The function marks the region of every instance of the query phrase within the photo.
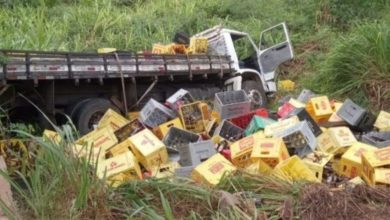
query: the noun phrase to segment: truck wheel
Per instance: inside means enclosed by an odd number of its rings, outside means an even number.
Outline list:
[[[111,104],[110,100],[99,98],[92,98],[87,101],[83,104],[81,106],[77,112],[76,113],[74,122],[79,131],[80,134],[83,135],[94,129],[106,111],[110,108],[115,111],[120,112],[118,108]]]
[[[87,98],[72,104],[67,107],[65,111],[68,116],[69,116],[73,123],[75,123],[76,119],[76,117],[79,113],[80,110],[84,104],[90,100],[90,98]]]
[[[254,80],[246,80],[242,82],[242,89],[246,91],[252,102],[252,107],[255,108],[266,107],[267,105],[267,98],[263,88],[263,85],[260,83]]]

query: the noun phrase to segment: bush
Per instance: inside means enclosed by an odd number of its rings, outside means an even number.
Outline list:
[[[346,37],[339,40],[328,55],[319,74],[313,80],[312,89],[320,93],[339,96],[349,96],[362,104],[369,104],[376,108],[382,108],[389,107],[390,89],[390,66],[388,59],[390,56],[390,30],[387,23],[370,23],[359,26]]]

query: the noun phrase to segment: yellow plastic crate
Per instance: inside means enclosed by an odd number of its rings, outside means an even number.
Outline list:
[[[317,179],[321,182],[322,181],[324,168],[330,161],[333,157],[333,155],[331,154],[326,153],[322,152],[314,152],[305,156],[305,158],[303,158],[303,161],[306,165],[313,173]]]
[[[243,169],[247,172],[251,174],[258,175],[267,175],[271,173],[272,171],[272,169],[268,164],[261,160],[257,160],[259,161],[253,162]]]
[[[273,174],[278,177],[282,179],[290,182],[304,180],[312,182],[319,182],[319,181],[314,174],[306,165],[297,155],[295,155],[279,163],[274,169]]]
[[[272,137],[273,135],[278,133],[299,123],[300,122],[297,116],[295,116],[279,121],[278,122],[267,125],[264,130],[264,134],[268,137]]]
[[[224,175],[228,175],[237,170],[235,166],[233,164],[220,154],[215,154],[215,155],[211,157],[199,165],[195,167],[195,168],[192,173],[192,179],[197,182],[212,186],[216,186]]]
[[[143,166],[146,170],[151,171],[155,167],[157,167],[163,164],[168,162],[168,155],[166,147],[163,142],[156,137],[150,130],[145,129],[130,137],[129,139],[131,143],[131,149],[134,154],[138,160]]]
[[[278,88],[282,90],[289,91],[291,91],[295,89],[295,82],[294,82],[290,80],[280,80],[278,83]]]
[[[189,104],[181,105],[179,108],[179,114],[184,128],[195,133],[200,133],[204,131],[205,131],[205,127],[204,120],[205,120],[204,115],[200,106],[201,102],[195,102]]]
[[[375,122],[374,127],[378,129],[380,131],[390,131],[390,113],[389,113],[385,111],[380,111],[380,112]]]
[[[231,155],[231,159],[233,164],[238,167],[242,167],[242,168],[252,163],[251,158],[252,150],[254,146],[258,144],[258,140],[262,138],[264,138],[264,136],[262,132],[258,132],[254,134],[241,139],[233,143],[230,147]]]
[[[343,126],[339,127],[333,127],[328,129],[328,131],[329,135],[333,142],[336,148],[339,147],[348,147],[357,142],[357,141],[351,130],[347,127]]]
[[[61,137],[57,132],[51,130],[45,129],[43,133],[43,138],[51,141],[58,144],[60,143],[62,138]]]
[[[218,126],[218,124],[216,120],[217,119],[212,118],[209,122],[208,120],[205,126],[205,132],[207,137],[210,138],[213,136],[214,132]]]
[[[155,44],[153,44],[152,53],[157,54],[172,54],[176,53],[174,51],[174,47],[173,49],[172,45]]]
[[[151,173],[151,177],[160,178],[164,178],[173,176],[175,174],[175,170],[181,166],[176,162],[168,162],[170,163],[163,164],[159,166],[154,168]]]
[[[363,152],[372,151],[376,150],[378,148],[359,142],[355,142],[342,156],[340,162],[340,173],[345,176],[352,178],[357,177],[355,176],[360,176],[362,171],[362,161],[361,156]]]
[[[133,120],[138,118],[140,116],[140,112],[138,111],[134,112],[128,112],[127,117],[129,121],[133,121]]]
[[[122,127],[131,121],[128,120],[124,117],[111,109],[108,109],[101,119],[98,124],[97,129],[100,129],[109,126],[115,131]]]
[[[322,96],[318,97],[314,97],[310,99],[306,106],[306,109],[308,112],[316,122],[320,123],[321,122],[326,122],[329,118],[333,112],[331,105],[327,96]]]
[[[130,151],[131,145],[131,143],[129,139],[126,139],[120,143],[110,148],[106,151],[106,158],[108,154],[110,158],[111,157],[114,157],[127,152],[128,151]]]
[[[218,124],[222,123],[221,122],[221,118],[219,113],[215,111],[212,111],[211,114],[211,118],[215,119]]]
[[[200,54],[207,53],[208,47],[208,42],[207,38],[199,37],[197,38],[193,37],[191,38],[190,39],[190,44],[188,49],[188,53],[191,54]]]
[[[109,180],[114,181],[118,181],[118,176],[115,178],[116,175],[121,174],[125,174],[119,176],[123,179],[120,179],[121,183],[125,181],[137,179],[142,179],[142,173],[138,162],[132,153],[132,152],[128,151],[128,152],[116,156],[102,161],[98,164],[97,171],[97,176],[101,179],[105,177]]]
[[[273,168],[282,161],[287,159],[288,157],[289,159],[289,154],[285,144],[284,143],[282,139],[283,138],[261,138],[263,139],[259,139],[253,149],[251,156],[251,160],[254,162],[261,160],[265,162],[267,164],[272,168]]]
[[[111,127],[103,127],[105,128],[97,129],[87,134],[76,141],[76,144],[83,145],[88,144],[86,145],[90,145],[94,148],[102,148],[104,151],[118,143],[118,141]]]
[[[367,151],[362,153],[361,158],[362,156],[362,166],[363,172],[361,173],[364,180],[370,185],[375,185],[376,180],[377,178],[384,179],[381,175],[385,173],[386,172],[381,169],[390,169],[390,147],[385,147],[387,148],[383,148],[372,151]],[[381,170],[378,174],[376,173],[377,169]]]
[[[179,118],[176,118],[172,120],[162,124],[157,127],[154,128],[153,131],[156,136],[161,140],[163,139],[168,132],[170,127],[174,127],[178,128],[183,129],[182,123],[181,122]]]
[[[389,186],[390,184],[390,168],[376,168],[374,173],[374,185],[384,185]]]

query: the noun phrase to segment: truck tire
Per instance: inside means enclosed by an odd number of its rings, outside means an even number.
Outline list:
[[[98,123],[101,118],[108,109],[110,108],[115,111],[120,112],[118,108],[113,105],[109,100],[100,98],[92,98],[85,102],[84,102],[76,113],[74,122],[76,127],[79,131],[80,134],[83,135],[94,129],[94,128]]]
[[[252,102],[252,108],[256,108],[267,107],[267,97],[264,91],[263,85],[260,83],[254,80],[244,80],[242,83],[242,89],[246,91]]]
[[[71,120],[72,118],[72,122],[74,122],[76,121],[76,117],[78,114],[83,105],[91,99],[89,98],[87,98],[72,104],[68,106],[66,110],[65,111],[68,116],[69,116]]]

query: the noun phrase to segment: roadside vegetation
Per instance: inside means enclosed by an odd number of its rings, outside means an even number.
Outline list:
[[[377,110],[382,109],[389,110],[390,102],[390,18],[388,14],[390,2],[386,0],[367,1],[363,0],[243,0],[238,3],[234,0],[109,0],[0,0],[0,49],[76,51],[94,51],[98,48],[109,47],[134,51],[151,50],[153,42],[169,43],[176,32],[181,31],[191,34],[219,24],[249,33],[258,44],[260,30],[283,21],[288,23],[296,57],[293,61],[280,68],[280,79],[292,79],[298,83],[297,91],[306,87],[316,92],[340,98],[351,97],[355,101]],[[240,172],[232,178],[228,178],[216,189],[204,188],[184,179],[168,180],[135,181],[117,188],[107,188],[102,180],[95,177],[95,170],[91,170],[88,160],[77,160],[68,147],[77,137],[77,133],[71,124],[57,129],[63,140],[60,144],[48,142],[34,135],[34,128],[30,126],[2,123],[0,127],[1,139],[19,136],[29,140],[32,164],[26,172],[12,173],[12,178],[2,172],[11,182],[20,212],[16,215],[9,213],[10,218],[21,219],[175,219],[185,218],[194,219],[250,219],[252,215],[264,219],[265,213],[275,219],[290,216],[312,218],[320,212],[311,207],[303,210],[296,201],[309,205],[315,202],[317,192],[325,193],[317,195],[329,196],[327,189],[318,188],[300,183],[289,183],[277,181]],[[234,192],[253,192],[240,203],[242,209],[230,209],[230,204],[220,204],[221,193],[229,198]],[[355,198],[342,194],[340,201],[373,202],[365,198]],[[263,204],[259,210],[245,203],[248,198],[261,200]],[[384,201],[390,201],[388,191],[379,191]],[[367,197],[378,192],[363,191]],[[359,212],[349,214],[358,216]],[[384,210],[384,216],[390,214]]]

